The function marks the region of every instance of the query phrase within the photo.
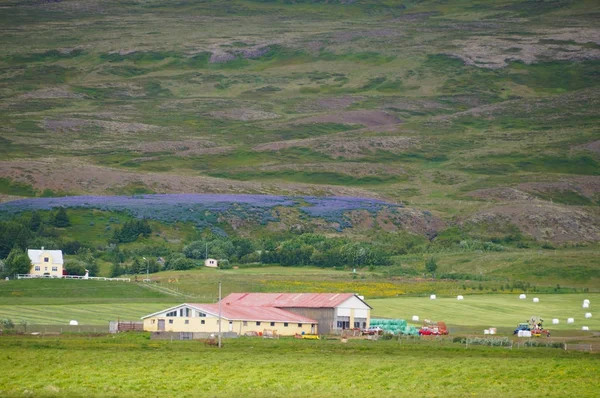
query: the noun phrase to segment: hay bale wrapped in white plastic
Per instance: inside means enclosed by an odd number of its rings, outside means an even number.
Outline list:
[[[524,294],[520,294],[519,297],[519,299],[526,299],[526,295]]]
[[[430,296],[431,301],[432,300],[436,300],[436,296],[437,295],[433,294],[431,295]]]
[[[574,318],[568,318],[567,321],[568,324],[573,324],[574,322]]]
[[[484,335],[489,335],[490,333],[489,329],[485,329],[484,331]]]
[[[539,298],[535,297],[533,299],[534,304],[535,303],[539,303]]]
[[[585,331],[589,331],[589,327],[587,326],[582,326],[582,329],[580,330]]]
[[[525,330],[519,330],[518,333],[518,337],[531,337],[531,331]]]
[[[78,325],[78,321],[74,320],[71,320],[69,323],[69,325],[73,326],[77,326]]]
[[[412,316],[412,321],[419,321],[419,316],[415,315]]]
[[[495,335],[497,333],[497,329],[495,328],[491,328],[490,327],[489,332],[491,335]]]
[[[559,319],[555,319],[557,318],[553,319],[552,320],[552,324],[559,324]]]
[[[592,314],[590,312],[586,312],[588,313],[585,313],[585,318],[588,319],[592,317]]]
[[[584,299],[584,303],[588,303],[589,305],[590,301],[589,299],[588,299]]]
[[[464,297],[462,295],[458,295],[457,298],[457,300],[464,300]]]
[[[582,306],[584,308],[588,308],[590,307],[590,303],[588,302],[584,302]]]

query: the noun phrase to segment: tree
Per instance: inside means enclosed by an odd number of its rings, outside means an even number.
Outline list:
[[[24,251],[19,248],[14,248],[9,254],[5,262],[7,269],[9,274],[29,274],[31,269],[31,262],[28,256]]]
[[[31,217],[29,220],[29,228],[30,230],[35,232],[39,231],[40,228],[42,224],[42,220],[40,215],[37,211],[32,213]]]
[[[434,257],[430,257],[430,258],[426,260],[425,267],[426,271],[432,274],[434,274],[437,269],[437,263]]]
[[[64,267],[65,270],[68,275],[76,275],[81,276],[85,275],[86,269],[86,264],[79,260],[75,259],[70,259],[65,262]]]
[[[110,276],[114,278],[124,274],[124,270],[123,269],[119,263],[114,263],[111,268],[111,271]]]
[[[78,250],[76,254],[78,259],[89,272],[89,276],[96,276],[99,269],[95,258],[92,252],[89,248],[82,247]]]
[[[60,207],[55,215],[54,215],[52,224],[56,227],[59,228],[64,228],[70,226],[71,224],[65,209],[66,208]]]

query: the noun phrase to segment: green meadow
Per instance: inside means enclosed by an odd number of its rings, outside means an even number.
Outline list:
[[[39,338],[8,336],[0,338],[0,347],[5,368],[0,376],[0,392],[4,396],[117,396],[133,397],[153,395],[194,397],[199,396],[224,397],[238,396],[297,397],[354,396],[359,395],[449,397],[480,396],[527,396],[532,390],[537,394],[553,397],[575,396],[593,397],[600,386],[597,375],[600,370],[600,363],[595,355],[552,348],[527,348],[513,349],[471,346],[467,348],[459,344],[403,344],[396,341],[350,341],[344,345],[340,341],[272,340],[245,338],[226,340],[223,349],[208,347],[197,341],[174,342],[149,340],[147,335],[123,335],[103,337],[72,336]]]

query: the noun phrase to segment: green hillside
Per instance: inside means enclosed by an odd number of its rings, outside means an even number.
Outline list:
[[[379,199],[398,208],[395,212],[365,208],[330,217],[302,212],[311,206],[301,199],[292,207],[276,207],[270,212],[233,208],[225,214],[215,210],[190,221],[189,208],[178,206],[178,217],[150,220],[152,232],[137,240],[117,239],[114,233],[135,215],[113,210],[70,208],[71,226],[52,226],[50,211],[42,212],[44,228],[16,242],[14,225],[0,224],[0,258],[14,247],[64,247],[76,240],[96,256],[99,275],[143,270],[144,258],[167,259],[191,243],[218,239],[250,239],[254,251],[227,255],[232,264],[245,263],[363,267],[389,265],[388,277],[419,277],[426,273],[424,263],[432,257],[438,262],[436,275],[483,282],[483,289],[498,289],[510,282],[595,289],[600,278],[597,251],[600,234],[600,134],[598,130],[600,102],[600,38],[598,2],[589,0],[549,1],[517,0],[485,1],[382,0],[330,1],[194,0],[133,2],[68,0],[47,2],[8,0],[1,4],[0,93],[0,201],[80,195],[134,195],[174,193],[263,194],[291,197],[340,196]],[[16,215],[0,209],[0,221],[27,222],[30,212]],[[173,270],[198,266],[199,254],[189,254]],[[66,258],[84,264],[84,255],[73,249]],[[262,258],[257,254],[285,250],[289,256]],[[303,237],[308,232],[326,236],[328,240]],[[354,261],[363,252],[369,253],[368,260]],[[150,209],[140,217],[159,217]]]

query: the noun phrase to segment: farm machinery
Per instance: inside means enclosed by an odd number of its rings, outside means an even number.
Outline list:
[[[519,331],[530,331],[532,336],[539,337],[550,337],[550,331],[543,328],[543,324],[544,320],[540,317],[532,316],[528,322],[519,323],[513,333],[515,335],[519,334]]]
[[[445,322],[439,321],[435,322],[428,320],[424,320],[422,328],[419,331],[419,335],[423,336],[432,335],[448,335],[449,333],[446,326]]]

